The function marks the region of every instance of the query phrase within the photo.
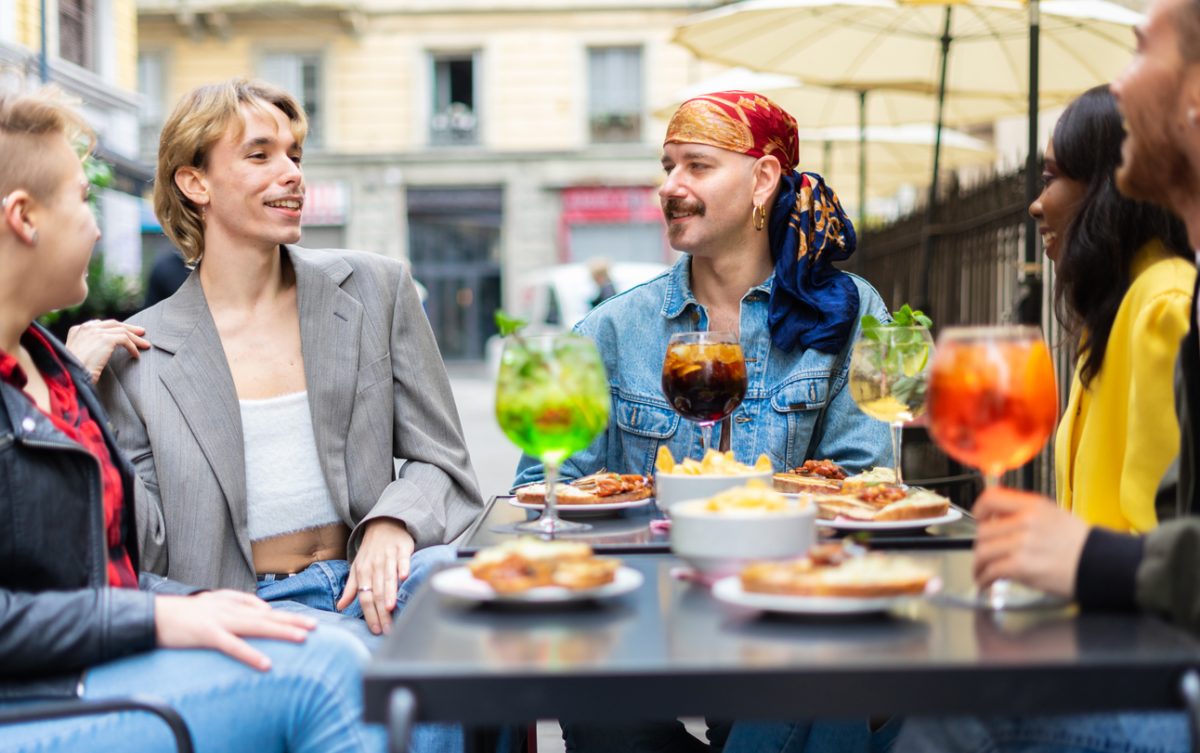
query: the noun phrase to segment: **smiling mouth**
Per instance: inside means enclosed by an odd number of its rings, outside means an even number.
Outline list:
[[[673,222],[695,216],[702,216],[706,213],[703,205],[687,204],[674,200],[669,200],[663,208],[664,215],[669,222]]]
[[[1056,232],[1049,230],[1042,230],[1041,235],[1044,247],[1057,243],[1058,239],[1058,235]]]
[[[301,210],[303,203],[303,199],[282,199],[265,202],[266,205],[270,207],[297,211]]]

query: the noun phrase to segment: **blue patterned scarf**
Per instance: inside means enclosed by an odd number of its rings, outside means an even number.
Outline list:
[[[769,238],[775,273],[768,313],[772,342],[776,347],[789,352],[799,347],[835,354],[842,350],[853,330],[860,302],[858,289],[851,277],[833,266],[833,262],[848,259],[856,247],[856,233],[837,196],[819,174],[790,171],[782,176],[778,196],[770,213]]]

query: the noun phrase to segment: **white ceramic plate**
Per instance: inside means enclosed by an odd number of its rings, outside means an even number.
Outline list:
[[[655,498],[649,497],[644,499],[608,503],[573,505],[560,503],[555,507],[560,514],[575,515],[615,511],[639,507],[654,504]],[[517,497],[513,496],[506,499],[510,505],[523,509],[541,511],[545,506],[541,503],[528,503],[519,501]]]
[[[441,570],[433,575],[430,582],[434,590],[445,595],[480,602],[529,603],[537,604],[578,602],[593,599],[606,599],[634,591],[643,584],[643,577],[639,571],[623,566],[619,567],[615,574],[614,581],[594,589],[574,590],[558,587],[542,587],[515,594],[499,594],[486,583],[475,578],[464,565]]]
[[[962,512],[952,506],[945,515],[932,518],[890,521],[863,521],[843,519],[826,520],[818,519],[816,522],[818,526],[824,526],[840,530],[854,530],[873,531],[914,529],[951,523],[962,519]]]
[[[855,614],[882,612],[917,597],[912,595],[872,598],[794,596],[748,592],[743,590],[740,577],[735,575],[723,578],[713,583],[712,594],[717,600],[739,606],[771,612],[820,615]]]

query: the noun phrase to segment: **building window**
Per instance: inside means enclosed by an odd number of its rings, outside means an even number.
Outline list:
[[[595,143],[607,143],[640,141],[642,134],[642,51],[640,47],[595,47],[588,50],[588,115],[590,138]]]
[[[59,56],[65,60],[88,69],[94,69],[95,57],[94,51],[95,23],[94,0],[58,0]]]
[[[141,103],[139,114],[140,143],[144,154],[152,155],[156,154],[161,129],[165,115],[164,107],[166,98],[165,69],[164,56],[159,53],[139,53],[137,64],[137,82]]]
[[[433,80],[432,93],[433,97],[430,124],[430,143],[434,145],[472,145],[478,143],[479,137],[475,55],[468,53],[453,55],[437,54],[432,57]]]
[[[271,53],[263,56],[260,62],[259,75],[265,80],[282,88],[296,98],[306,113],[309,123],[306,147],[322,147],[324,136],[321,57],[316,53]]]

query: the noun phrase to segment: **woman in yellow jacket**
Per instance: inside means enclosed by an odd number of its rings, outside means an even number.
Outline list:
[[[1158,525],[1154,503],[1157,485],[1179,450],[1179,429],[1174,408],[1174,367],[1181,340],[1187,330],[1196,273],[1183,224],[1160,208],[1126,199],[1116,190],[1114,172],[1121,162],[1122,121],[1107,85],[1089,90],[1070,105],[1059,120],[1045,155],[1042,192],[1029,211],[1037,219],[1046,255],[1055,263],[1055,314],[1077,341],[1079,354],[1068,405],[1055,440],[1058,503],[1090,523],[1126,532],[1145,532]]]

